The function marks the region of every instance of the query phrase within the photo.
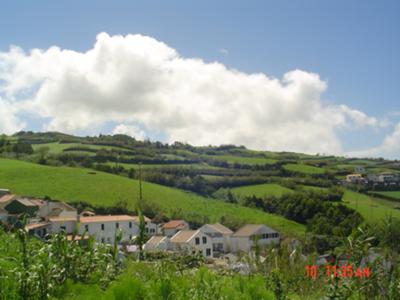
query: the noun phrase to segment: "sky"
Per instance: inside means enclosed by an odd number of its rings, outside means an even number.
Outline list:
[[[160,140],[165,142],[182,141],[197,145],[234,143],[254,149],[374,157],[400,158],[400,75],[400,1],[394,1],[196,1],[7,1],[2,1],[0,12],[0,132],[9,134],[21,130],[47,131],[54,130],[80,135],[125,133],[140,139]]]

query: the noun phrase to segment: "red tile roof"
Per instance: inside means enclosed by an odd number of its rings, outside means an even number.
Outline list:
[[[11,200],[15,197],[16,197],[16,195],[10,194],[5,194],[7,195],[2,195],[4,196],[0,197],[0,204],[2,204],[7,202]]]
[[[36,223],[28,224],[25,226],[25,230],[30,230],[38,228],[45,227],[50,225],[50,223],[45,223],[41,222],[43,223]]]
[[[186,221],[180,220],[171,220],[163,225],[163,228],[166,229],[182,229],[186,227],[187,226],[185,222]]]
[[[100,216],[102,215],[97,215],[95,216],[81,217],[80,220],[81,223],[85,223],[104,222],[111,222],[126,221],[130,221],[135,222],[135,218],[131,216],[127,215],[106,215]]]
[[[77,218],[75,217],[50,217],[49,220],[51,222],[60,222],[73,221],[77,221]]]

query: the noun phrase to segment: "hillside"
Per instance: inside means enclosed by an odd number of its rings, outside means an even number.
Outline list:
[[[322,213],[333,204],[342,204],[357,212],[368,222],[380,221],[388,215],[400,217],[398,199],[400,187],[383,190],[369,190],[365,187],[343,185],[343,179],[349,174],[363,169],[363,173],[375,176],[384,171],[399,175],[400,169],[398,162],[382,159],[363,159],[285,152],[255,151],[241,146],[229,145],[196,147],[185,143],[176,142],[172,144],[137,140],[125,135],[102,135],[90,137],[78,137],[55,132],[40,133],[20,132],[12,136],[0,136],[0,157],[6,158],[0,162],[0,185],[13,189],[17,193],[50,197],[71,202],[84,201],[94,205],[111,207],[121,202],[127,202],[130,209],[135,207],[138,196],[138,177],[144,180],[144,197],[148,206],[168,217],[181,216],[198,223],[206,221],[218,221],[222,218],[233,223],[254,222],[264,222],[286,233],[304,232],[304,226],[284,219],[299,220],[305,225],[318,213]],[[293,203],[266,205],[264,199],[273,196],[281,202],[288,202],[283,195],[293,195]],[[319,199],[321,205],[311,210],[307,208],[310,198]],[[259,198],[248,201],[250,197]],[[322,203],[327,200],[333,203]]]
[[[54,199],[70,202],[84,201],[97,206],[113,206],[119,201],[128,201],[129,208],[133,210],[138,200],[138,181],[115,175],[78,168],[43,166],[15,160],[0,159],[0,185],[9,188],[16,194],[41,197],[48,196]],[[191,221],[202,222],[206,220],[213,222],[220,221],[221,217],[242,223],[265,223],[285,233],[292,234],[301,234],[305,231],[303,226],[279,216],[265,213],[257,210],[206,198],[190,193],[155,184],[144,182],[143,187],[144,200],[148,204],[158,209],[167,216],[177,214]]]

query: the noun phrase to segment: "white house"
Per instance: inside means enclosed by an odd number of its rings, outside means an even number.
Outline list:
[[[162,225],[164,226],[162,226],[163,235],[170,237],[174,236],[175,234],[181,230],[190,230],[189,225],[186,221],[182,220],[172,220]]]
[[[216,224],[206,224],[201,227],[200,230],[208,235],[211,239],[213,248],[213,252],[214,256],[218,256],[222,254],[230,252],[231,246],[231,236],[233,233],[230,229],[218,223],[214,223]]]
[[[168,237],[164,236],[152,236],[146,243],[144,246],[144,250],[149,251],[165,251],[169,250],[170,246],[170,240]]]
[[[172,251],[182,251],[194,253],[201,253],[205,257],[213,257],[212,241],[210,237],[206,234],[200,230],[181,230],[174,235],[170,240],[171,246]]]
[[[362,174],[358,173],[352,173],[354,174],[350,174],[346,175],[346,182],[354,184],[363,184],[367,183],[367,181],[363,176]]]
[[[234,233],[231,237],[231,242],[232,252],[249,252],[254,246],[255,240],[259,246],[264,246],[274,244],[279,244],[280,240],[280,237],[278,232],[271,228],[270,228],[263,224],[247,224]]]
[[[85,232],[90,235],[93,235],[98,242],[107,243],[114,243],[116,232],[120,231],[122,235],[121,241],[130,241],[133,237],[137,236],[139,232],[139,228],[134,217],[127,215],[112,215],[100,216],[80,217],[79,235]]]

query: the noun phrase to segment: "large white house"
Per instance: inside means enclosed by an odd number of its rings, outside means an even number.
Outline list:
[[[174,236],[175,234],[181,230],[190,230],[189,225],[186,221],[182,220],[171,220],[163,225],[162,227],[163,235],[170,237]]]
[[[213,257],[212,241],[210,237],[206,234],[200,230],[181,230],[174,235],[170,240],[171,250],[176,251],[181,251],[191,253],[201,253],[205,257]]]
[[[225,253],[229,252],[231,248],[231,235],[234,233],[230,229],[218,223],[214,223],[216,224],[206,224],[201,227],[200,230],[206,234],[211,238],[214,256],[218,256]]]
[[[270,228],[263,224],[247,224],[234,233],[231,237],[231,242],[232,252],[249,252],[254,246],[256,241],[259,246],[264,246],[274,244],[279,244],[280,240],[279,234],[275,229]]]
[[[132,216],[126,215],[95,215],[97,216],[81,217],[80,218],[79,234],[85,233],[89,235],[93,235],[98,242],[107,243],[114,243],[116,234],[118,232],[122,233],[121,241],[130,241],[133,237],[137,236],[139,232],[139,228],[136,222],[136,218]]]

